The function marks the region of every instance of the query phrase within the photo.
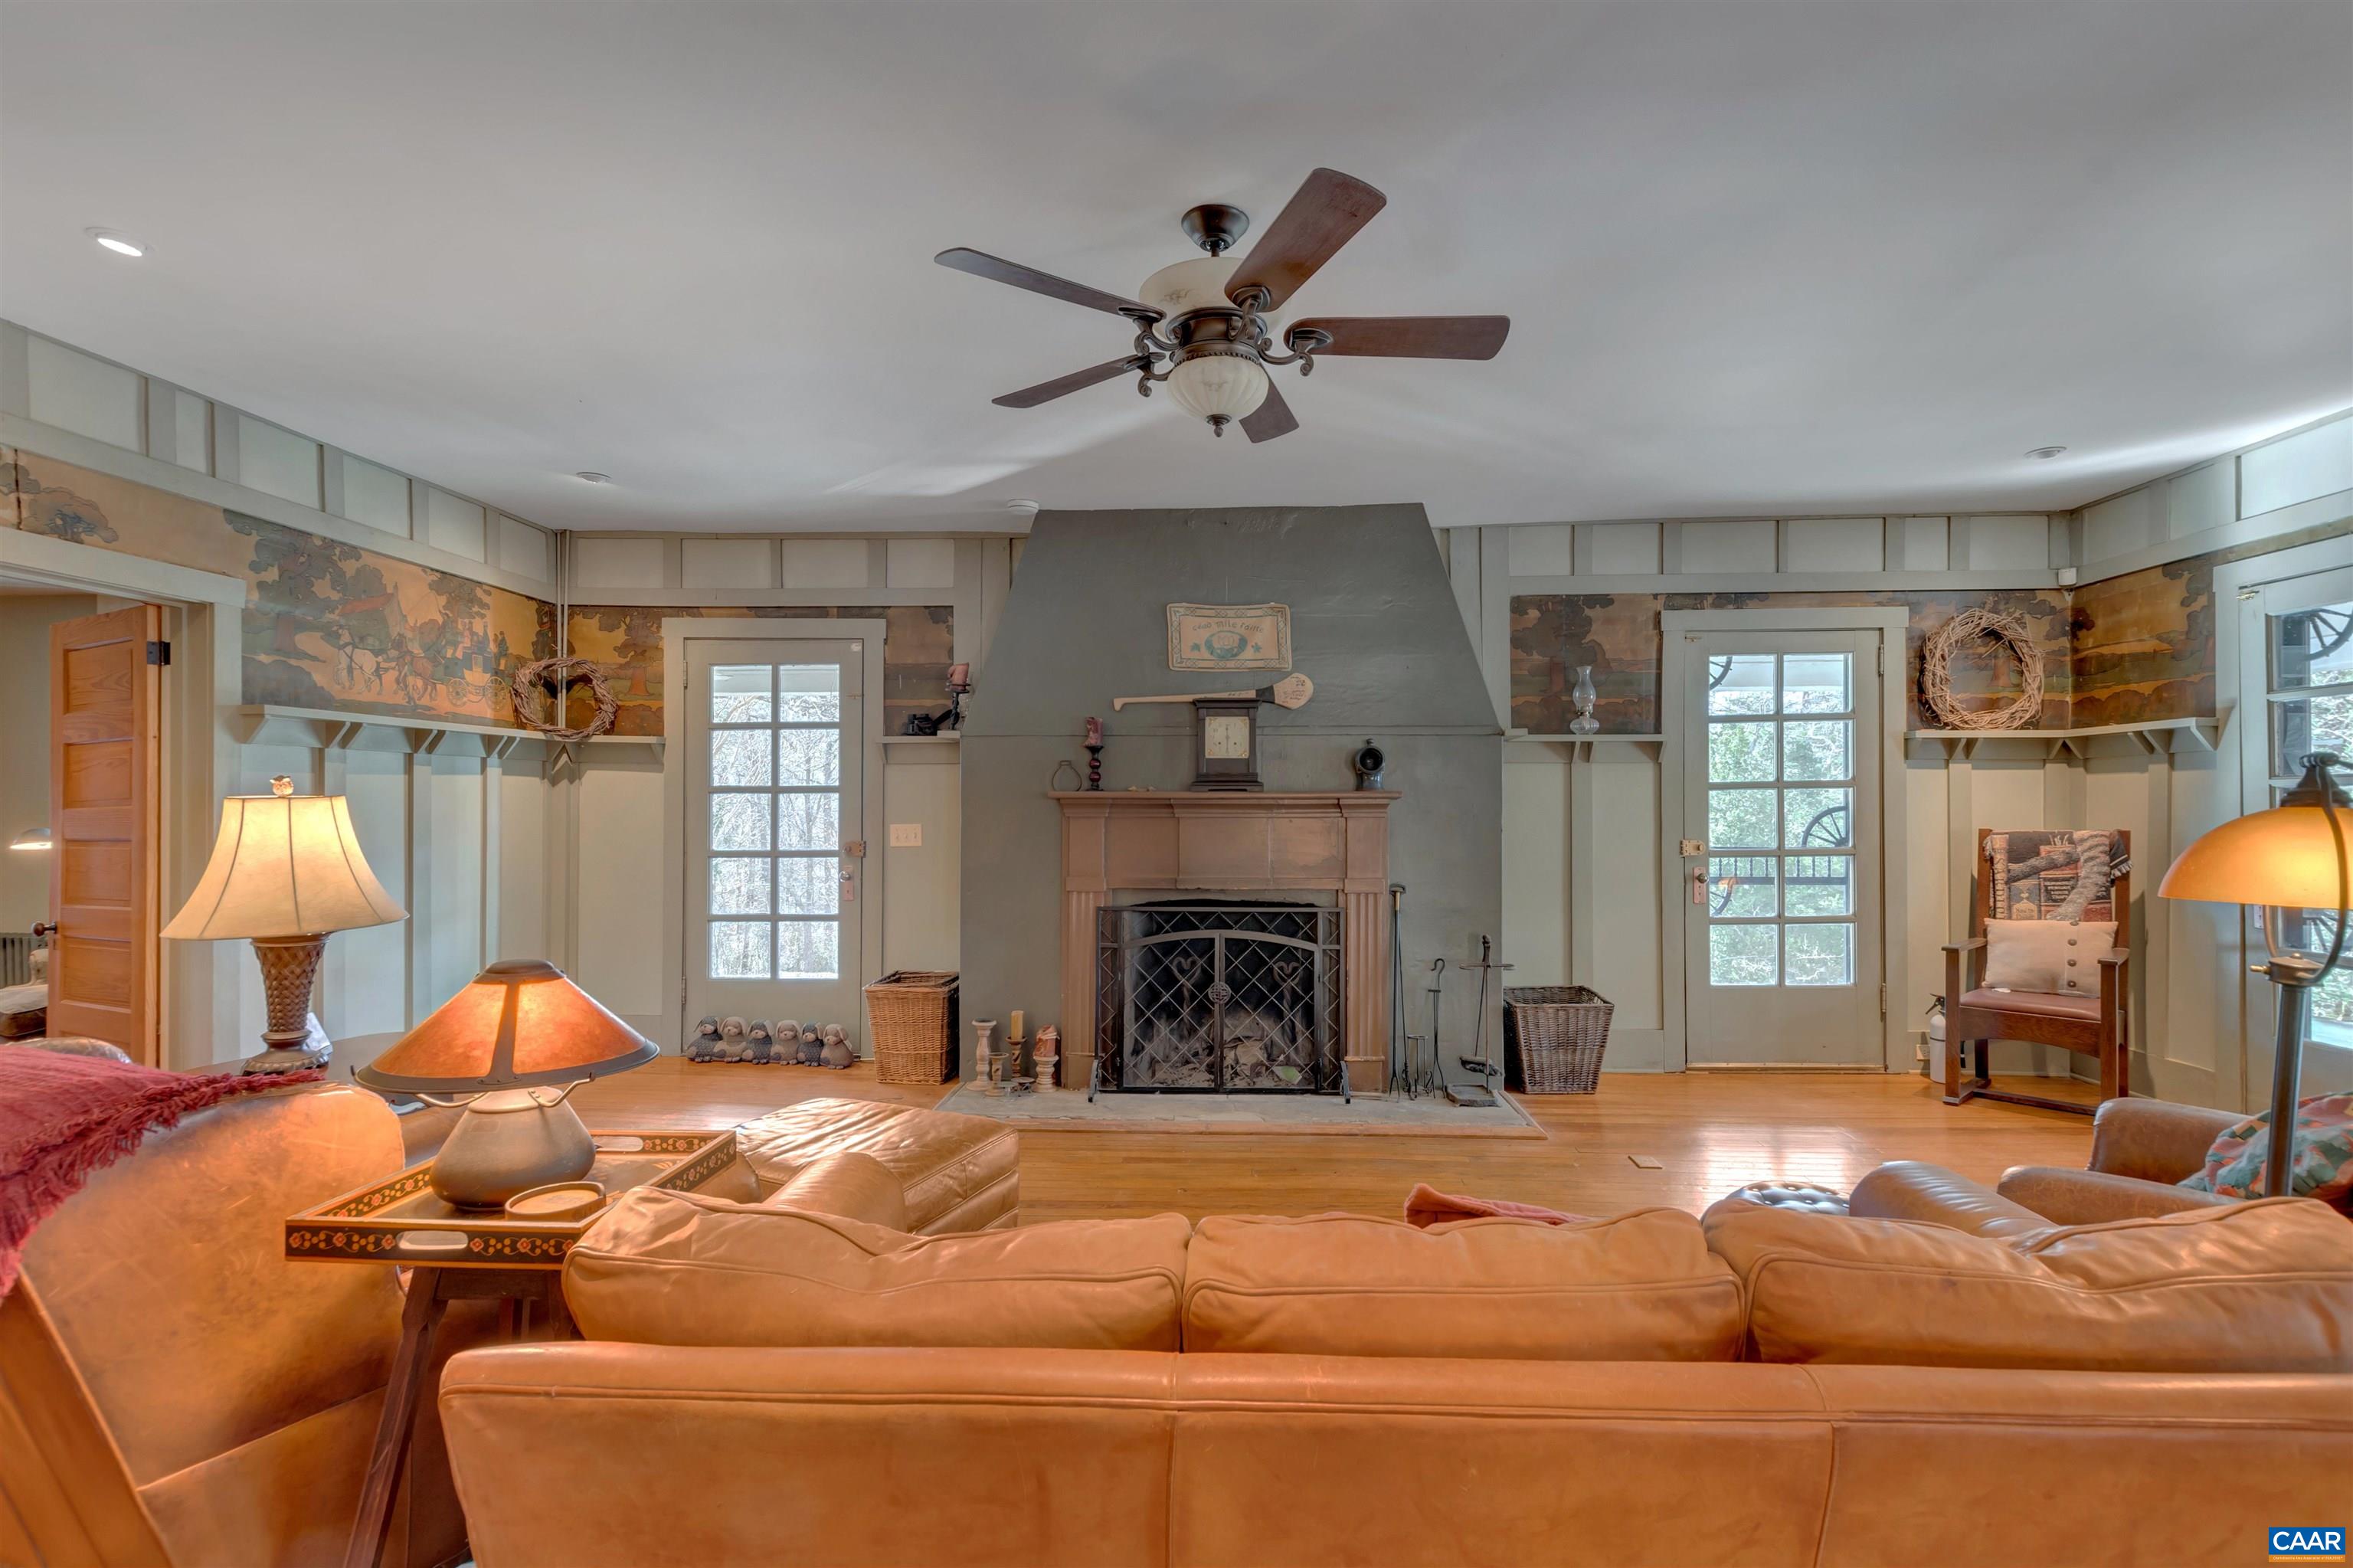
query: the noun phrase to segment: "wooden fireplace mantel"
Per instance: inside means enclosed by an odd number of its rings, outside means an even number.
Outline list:
[[[1343,912],[1343,1038],[1351,1086],[1358,1092],[1377,1092],[1384,1086],[1389,1025],[1386,900],[1388,885],[1388,807],[1400,796],[1393,790],[1319,791],[1052,791],[1062,819],[1061,1018],[1065,1084],[1083,1086],[1096,1050],[1096,951],[1099,911],[1114,892],[1182,889],[1229,892],[1322,891],[1336,894]]]

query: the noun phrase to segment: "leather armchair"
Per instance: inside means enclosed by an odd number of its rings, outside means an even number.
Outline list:
[[[149,1136],[135,1153],[98,1172],[33,1234],[18,1284],[0,1303],[0,1563],[105,1568],[260,1568],[340,1561],[353,1517],[385,1379],[398,1335],[403,1294],[394,1269],[384,1266],[292,1262],[284,1257],[282,1219],[404,1166],[399,1120],[376,1096],[347,1086],[311,1084],[241,1096]],[[461,1555],[465,1535],[436,1420],[422,1423],[384,1562],[427,1568]],[[448,1336],[450,1349],[482,1337],[483,1322],[470,1315],[470,1333]]]
[[[2027,1166],[2010,1169],[1998,1184],[2000,1196],[2058,1224],[2080,1224],[2163,1214],[2233,1202],[2232,1198],[2175,1185],[2201,1168],[2215,1137],[2244,1118],[2237,1113],[2140,1098],[2112,1099],[2101,1105],[2095,1116],[2093,1147],[2087,1170]]]

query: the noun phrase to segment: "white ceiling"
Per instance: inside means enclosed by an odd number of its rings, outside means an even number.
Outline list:
[[[0,13],[0,312],[30,326],[553,525],[719,529],[1006,526],[1008,499],[1067,507],[1423,501],[1440,525],[1638,516],[2067,507],[2353,403],[2353,7],[2337,1],[1510,4],[913,3],[555,4],[19,4]],[[1333,360],[1285,391],[1304,429],[1265,447],[1223,440],[1119,381],[1028,412],[992,408],[991,396],[1125,353],[1121,322],[932,266],[940,248],[969,244],[1122,292],[1189,250],[1174,219],[1197,200],[1233,200],[1264,224],[1315,164],[1370,180],[1391,204],[1298,299],[1299,313],[1509,313],[1514,336],[1493,365]],[[153,247],[137,263],[97,251],[85,227],[115,227]]]

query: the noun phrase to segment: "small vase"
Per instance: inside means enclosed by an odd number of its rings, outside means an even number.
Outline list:
[[[1598,733],[1599,726],[1593,711],[1598,697],[1590,665],[1577,666],[1577,679],[1570,694],[1577,712],[1568,726],[1569,733],[1581,736]]]

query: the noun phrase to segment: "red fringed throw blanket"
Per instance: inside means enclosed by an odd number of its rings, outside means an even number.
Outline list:
[[[19,1272],[22,1251],[36,1226],[82,1186],[92,1172],[133,1151],[151,1130],[173,1127],[185,1116],[236,1095],[320,1078],[318,1071],[256,1075],[176,1074],[114,1061],[21,1046],[0,1046],[0,1297],[11,1291]]]

